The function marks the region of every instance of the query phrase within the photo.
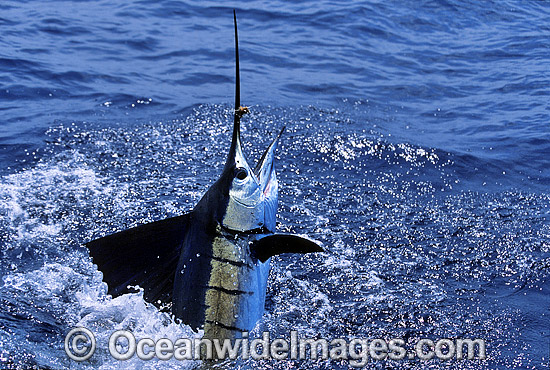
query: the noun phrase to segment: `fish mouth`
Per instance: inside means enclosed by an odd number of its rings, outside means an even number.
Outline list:
[[[232,196],[231,197],[233,202],[247,209],[254,209],[260,207],[260,204],[277,198],[278,187],[276,174],[274,166],[275,155],[278,145],[278,141],[284,130],[284,127],[273,140],[263,154],[253,171],[249,166],[242,152],[240,135],[235,135],[234,145],[232,145],[230,156],[226,165],[229,174],[234,173],[235,169],[242,171],[246,171],[247,175],[241,179],[237,177],[233,178]]]
[[[276,181],[274,167],[275,152],[276,152],[278,145],[279,139],[286,128],[284,126],[279,133],[274,139],[266,150],[263,154],[259,161],[254,170],[254,174],[257,180],[258,180],[258,184],[263,194],[267,196],[269,192],[270,188],[272,188],[272,182]]]

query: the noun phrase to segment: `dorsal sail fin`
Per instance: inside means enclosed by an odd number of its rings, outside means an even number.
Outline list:
[[[86,243],[94,262],[103,274],[103,278],[109,288],[108,293],[115,297],[129,292],[127,285],[138,285],[144,289],[144,299],[156,305],[171,303],[174,277],[183,242],[193,213],[186,214],[142,225],[100,238]]]

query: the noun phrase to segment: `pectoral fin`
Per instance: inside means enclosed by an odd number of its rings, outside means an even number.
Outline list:
[[[250,246],[251,254],[262,262],[264,262],[272,256],[284,253],[301,253],[324,252],[324,251],[320,244],[317,242],[308,238],[291,234],[272,234],[252,242]]]

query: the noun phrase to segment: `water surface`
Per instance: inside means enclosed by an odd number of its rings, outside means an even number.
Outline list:
[[[1,242],[0,359],[7,367],[84,368],[120,368],[106,352],[107,337],[115,330],[129,327],[139,336],[176,338],[196,335],[132,293],[112,300],[82,243],[107,233],[189,211],[220,173],[229,144],[234,84],[232,8],[238,11],[241,52],[242,100],[253,112],[243,120],[243,136],[247,157],[256,159],[278,129],[287,124],[277,164],[280,183],[279,230],[307,234],[325,243],[327,254],[274,257],[265,314],[256,330],[286,336],[291,327],[305,335],[325,337],[401,337],[412,343],[420,338],[477,337],[487,340],[488,361],[370,362],[369,368],[543,368],[550,360],[550,225],[549,34],[550,5],[539,1],[466,2],[441,0],[433,1],[272,2],[66,1],[55,2],[5,1],[0,6],[0,238]],[[103,346],[90,362],[75,364],[63,352],[64,333],[78,324],[92,329]],[[309,361],[293,364],[305,368],[347,368],[349,364]],[[289,363],[240,361],[238,367],[287,368]],[[157,368],[160,363],[130,360],[122,367]],[[196,366],[173,361],[161,365],[175,368]]]

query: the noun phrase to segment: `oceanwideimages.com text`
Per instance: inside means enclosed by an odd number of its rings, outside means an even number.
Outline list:
[[[181,338],[176,340],[165,338],[158,339],[146,338],[137,339],[131,331],[121,330],[112,333],[109,339],[108,347],[110,355],[117,360],[125,361],[135,357],[146,361],[156,358],[160,360],[179,360],[244,359],[265,360],[269,359],[280,360],[325,360],[348,361],[351,366],[359,367],[364,366],[370,361],[419,359],[427,361],[436,358],[440,360],[486,360],[486,346],[484,340],[463,338],[452,339],[446,338],[435,340],[425,338],[419,340],[413,345],[407,345],[402,338],[386,339],[366,339],[362,338],[346,339],[338,338],[330,340],[319,338],[303,338],[295,331],[291,331],[288,339],[271,337],[269,332],[263,332],[260,338],[250,338],[247,332],[242,333],[242,338],[234,339]],[[76,361],[87,361],[96,350],[96,341],[92,332],[85,328],[75,328],[68,333],[65,339],[65,350],[70,358]]]

